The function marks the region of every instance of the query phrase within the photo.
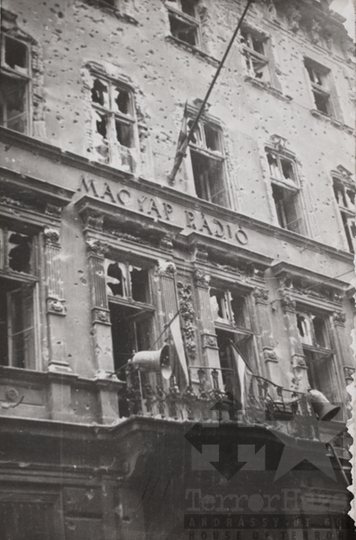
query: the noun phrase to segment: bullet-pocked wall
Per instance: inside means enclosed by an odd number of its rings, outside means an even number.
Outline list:
[[[170,11],[181,8],[179,2],[156,0],[143,1],[131,0],[113,2],[117,9],[95,1],[17,1],[15,5],[5,0],[3,7],[15,15],[17,28],[36,41],[36,54],[41,60],[41,77],[36,79],[35,98],[40,93],[43,116],[40,130],[36,125],[36,107],[28,135],[61,149],[62,154],[82,156],[83,171],[63,163],[58,167],[54,156],[39,160],[35,152],[28,152],[14,146],[2,153],[4,166],[78,191],[64,211],[61,223],[61,255],[64,265],[64,286],[67,309],[66,326],[66,354],[73,371],[83,376],[91,376],[96,372],[91,337],[91,302],[87,256],[82,223],[74,204],[84,193],[83,176],[90,190],[90,180],[94,179],[98,198],[110,203],[118,191],[115,173],[122,169],[139,187],[143,178],[165,187],[170,196],[186,194],[190,207],[197,212],[194,227],[182,212],[181,225],[191,231],[197,227],[202,209],[193,177],[191,157],[187,155],[172,186],[169,180],[187,102],[191,114],[198,110],[199,102],[204,96],[243,9],[244,2],[201,0],[194,3],[198,37],[194,46],[174,36],[170,22]],[[333,187],[333,176],[339,165],[352,172],[354,155],[353,108],[353,65],[349,42],[340,22],[335,17],[327,31],[305,21],[305,12],[289,10],[281,3],[256,2],[251,7],[210,98],[206,118],[219,132],[219,148],[215,149],[217,156],[224,155],[223,171],[227,200],[223,204],[239,214],[229,216],[232,222],[248,217],[271,225],[268,241],[255,224],[251,224],[251,243],[247,247],[260,254],[330,276],[342,275],[347,283],[351,259]],[[299,194],[299,227],[290,233],[299,233],[298,242],[278,237],[279,221],[267,152],[275,153],[280,167],[282,157],[292,164],[295,184]],[[125,128],[132,134],[125,155],[119,166],[95,132],[111,142],[115,128],[125,137]],[[310,73],[312,69],[327,81],[325,92],[332,108],[329,115],[317,109]],[[271,315],[273,332],[280,344],[280,358],[284,357],[289,349],[283,312],[276,308]],[[103,135],[102,115],[112,118],[115,106],[122,122],[117,128],[112,122]],[[265,280],[273,302],[278,296],[278,280],[272,275]],[[193,262],[192,253],[176,251],[177,257]],[[308,239],[319,241],[320,247],[308,249]],[[335,247],[336,260],[321,245]],[[118,85],[123,101],[114,105]],[[106,170],[105,182],[100,176],[100,165]],[[97,164],[96,175],[85,168]],[[350,316],[351,308],[347,301],[343,307]],[[216,204],[202,208],[214,212]],[[261,64],[254,67],[255,56]],[[210,234],[218,236],[218,229]]]

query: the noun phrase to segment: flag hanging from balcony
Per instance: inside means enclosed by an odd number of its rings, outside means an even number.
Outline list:
[[[184,390],[188,386],[189,382],[189,376],[187,363],[185,354],[185,350],[183,340],[180,324],[180,319],[177,315],[172,321],[170,325],[171,334],[173,339],[173,341],[179,361],[180,367],[183,373],[184,381],[182,385]]]
[[[236,371],[238,376],[239,390],[236,398],[241,404],[243,412],[248,408],[249,400],[249,395],[251,387],[253,383],[253,373],[240,353],[237,348],[235,344],[230,340],[232,355],[235,363]]]

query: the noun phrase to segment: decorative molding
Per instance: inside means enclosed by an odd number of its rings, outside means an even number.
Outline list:
[[[16,388],[12,387],[7,387],[5,391],[5,397],[8,401],[12,402],[16,402],[18,401],[20,396],[19,392]]]
[[[44,232],[44,235],[46,243],[58,244],[59,243],[60,235],[59,231],[57,229],[49,228],[51,227],[46,227],[43,232]]]
[[[93,308],[92,311],[92,322],[95,323],[100,323],[106,325],[111,325],[110,315],[110,311],[105,309],[97,308]]]
[[[50,216],[52,216],[58,219],[61,217],[61,213],[62,209],[61,206],[60,206],[53,204],[48,203],[46,206],[45,213]]]
[[[159,260],[159,274],[162,276],[173,278],[175,275],[177,271],[176,266],[172,261],[167,260],[165,261]]]
[[[206,348],[210,348],[217,349],[218,347],[217,340],[217,336],[214,334],[206,333],[202,333],[201,336],[202,341],[202,345],[203,349]]]
[[[171,251],[173,250],[173,243],[170,237],[168,236],[164,236],[160,239],[159,248],[161,249]]]
[[[275,149],[276,150],[280,152],[284,152],[286,149],[287,143],[288,143],[287,139],[277,134],[273,134],[270,138],[272,145]]]
[[[102,258],[104,258],[110,247],[108,243],[100,240],[92,239],[87,239],[86,242],[88,254],[90,256],[94,256]]]
[[[285,313],[288,312],[295,313],[296,311],[296,300],[289,294],[285,291],[281,291],[281,302],[282,308]]]
[[[67,311],[66,307],[64,304],[64,300],[54,299],[49,298],[48,300],[47,298],[47,312],[52,314],[65,316]]]
[[[305,356],[303,355],[298,354],[294,354],[292,358],[292,367],[294,368],[298,368],[307,369],[307,366],[305,360]]]
[[[195,285],[204,288],[209,288],[210,280],[211,279],[209,275],[204,273],[203,270],[196,268],[193,275]]]
[[[264,348],[263,351],[264,362],[269,362],[278,363],[278,358],[276,352],[271,348]]]
[[[333,314],[333,319],[336,326],[345,327],[345,323],[347,318],[346,313],[345,313],[341,311],[335,311]]]
[[[344,366],[343,368],[344,372],[345,382],[347,386],[354,383],[354,374],[356,370],[356,368],[352,366]]]
[[[192,299],[191,286],[188,284],[184,285],[182,282],[178,282],[177,285],[179,301],[179,309],[182,321],[183,321],[183,333],[186,350],[188,356],[190,360],[194,360],[196,357],[196,345],[194,321],[195,311],[193,307]]]
[[[257,304],[268,304],[269,292],[267,289],[261,288],[255,288],[253,292],[254,297]]]
[[[262,81],[250,75],[245,75],[244,80],[259,88],[264,90],[271,94],[275,97],[282,100],[282,101],[289,102],[293,100],[293,98],[292,97],[288,95],[284,95],[280,90],[271,85],[271,83],[269,82]]]

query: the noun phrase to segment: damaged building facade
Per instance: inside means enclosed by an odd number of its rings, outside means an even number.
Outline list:
[[[313,507],[329,517],[334,534],[338,529],[332,518],[348,508],[349,457],[345,427],[351,411],[346,387],[352,380],[354,368],[350,347],[354,305],[352,289],[355,225],[354,126],[355,92],[353,44],[328,0],[256,0],[249,9],[175,179],[170,178],[180,133],[190,128],[246,3],[239,0],[4,0],[2,14],[0,122],[1,159],[0,264],[0,377],[1,453],[0,522],[5,540],[132,540],[205,538],[185,528],[185,514],[214,511],[213,497],[241,496],[241,512],[253,514],[262,508],[245,502],[266,492],[280,500],[292,485],[301,511]],[[252,476],[240,471],[235,482],[226,461],[216,468],[216,439],[197,450],[185,434],[201,419],[218,421],[225,437],[240,440],[245,450],[265,443],[267,467],[257,489]],[[336,478],[307,465],[272,482],[284,445],[270,430],[279,420],[290,439],[309,440],[313,453],[320,441],[332,441],[332,448],[324,446]],[[332,420],[315,424],[309,389],[319,392],[340,409]],[[250,419],[241,402],[241,356],[253,373],[246,398],[258,416]],[[146,364],[129,362],[138,351],[147,351]],[[172,372],[164,369],[165,343]],[[287,515],[293,506],[281,506],[278,513]]]

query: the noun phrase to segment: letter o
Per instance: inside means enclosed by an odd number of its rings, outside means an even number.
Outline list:
[[[125,206],[129,204],[131,200],[131,194],[128,190],[124,189],[121,189],[117,194],[118,201]]]
[[[236,239],[240,244],[245,245],[248,243],[248,239],[247,235],[242,229],[238,229],[235,234]]]

